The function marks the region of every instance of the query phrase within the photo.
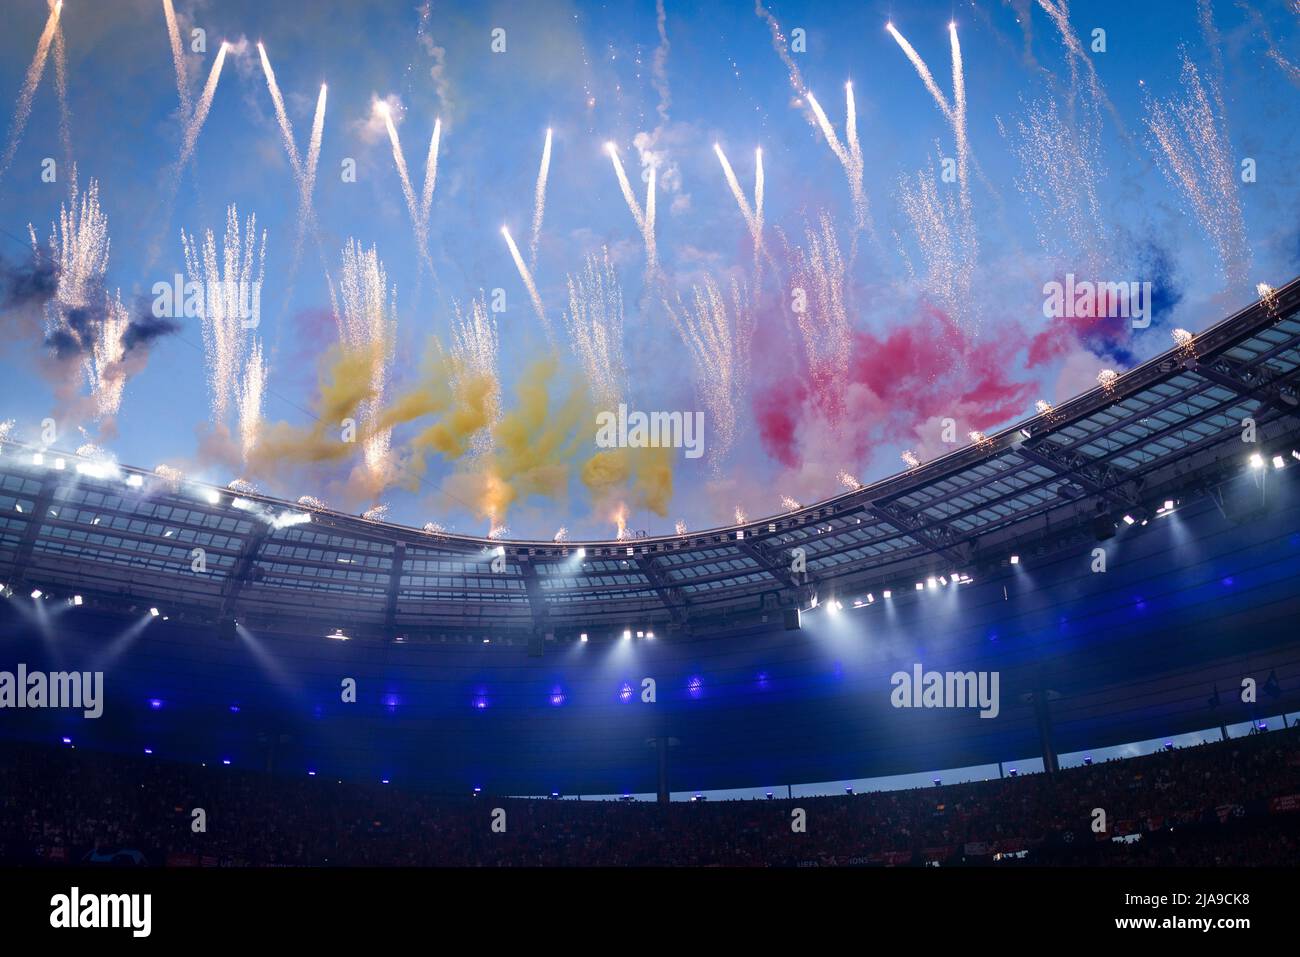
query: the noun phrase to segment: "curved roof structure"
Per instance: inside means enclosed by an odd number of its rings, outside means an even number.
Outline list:
[[[268,627],[339,628],[374,637],[461,635],[571,637],[590,629],[658,628],[668,633],[759,622],[827,596],[903,587],[932,574],[975,574],[1021,550],[1089,525],[1152,509],[1165,498],[1211,488],[1226,465],[1240,464],[1242,420],[1253,419],[1261,442],[1284,441],[1294,427],[1300,362],[1300,280],[1296,280],[1195,337],[1084,395],[921,466],[803,509],[733,527],[623,541],[548,543],[493,540],[424,531],[6,443],[0,459],[0,575],[78,589],[99,598],[160,596],[178,613],[209,621],[233,617]]]

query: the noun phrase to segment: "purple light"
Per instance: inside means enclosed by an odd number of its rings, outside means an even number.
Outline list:
[[[1234,584],[1234,579],[1231,575],[1221,580],[1221,584],[1225,587],[1232,587]]]
[[[222,764],[226,766],[232,765],[231,764],[231,760],[227,758],[222,760]]]
[[[626,703],[632,699],[633,691],[631,684],[625,682],[622,686],[619,694],[620,700]]]
[[[73,740],[69,737],[65,736],[61,738],[63,744],[71,744]]]
[[[760,672],[757,676],[757,681],[756,679],[757,687],[761,690],[765,690],[769,687],[770,683],[768,674],[765,672]]]
[[[562,689],[557,685],[552,691],[549,697],[549,701],[551,705],[557,707],[561,706],[565,703],[566,697]]]
[[[479,695],[474,700],[473,705],[476,710],[485,710],[488,706],[488,702],[485,696]]]
[[[154,751],[150,748],[145,748],[143,752],[147,755],[152,755]]]
[[[163,700],[155,698],[154,699],[150,699],[149,704],[150,708],[154,710],[160,710],[163,705]]]
[[[384,697],[384,705],[390,713],[395,712],[400,702],[399,696],[391,693]]]
[[[229,709],[231,713],[240,713],[240,708],[238,705],[232,704]]]
[[[381,778],[381,783],[387,786],[390,782],[388,778]]]
[[[699,676],[692,676],[688,681],[688,692],[693,699],[698,699],[702,694],[703,685],[702,680]]]
[[[308,770],[308,772],[307,772],[309,776],[316,776],[316,770]]]

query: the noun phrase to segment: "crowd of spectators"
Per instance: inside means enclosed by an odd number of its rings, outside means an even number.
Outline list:
[[[29,744],[0,743],[0,862],[10,865],[109,863],[178,866],[646,866],[794,866],[1030,864],[1152,865],[1293,864],[1300,860],[1300,728],[1041,774],[929,788],[786,800],[657,803],[441,796],[380,785],[315,778],[298,778]],[[202,809],[204,828],[196,831],[194,809]],[[796,830],[797,808],[803,810],[804,830]],[[494,808],[506,813],[493,829]]]

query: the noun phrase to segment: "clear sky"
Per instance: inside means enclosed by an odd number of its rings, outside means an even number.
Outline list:
[[[840,471],[865,482],[900,470],[904,449],[924,460],[948,450],[942,424],[952,418],[958,443],[1092,387],[1101,368],[1122,369],[1170,347],[1174,327],[1198,331],[1254,299],[1257,281],[1280,285],[1300,272],[1300,12],[1291,0],[1204,4],[1009,0],[980,2],[654,3],[174,0],[186,102],[183,109],[162,0],[66,0],[25,120],[22,94],[49,12],[47,0],[6,0],[0,60],[7,166],[0,175],[0,247],[5,275],[0,416],[31,442],[52,416],[62,449],[92,440],[129,465],[169,465],[222,484],[240,476],[290,499],[309,494],[350,512],[386,502],[392,520],[483,535],[494,522],[516,537],[611,537],[620,508],[631,531],[710,527],[781,512],[783,495],[805,504],[842,490]],[[70,195],[69,149],[82,193],[96,180],[111,246],[102,282],[140,322],[158,284],[186,271],[181,235],[222,234],[230,204],[267,234],[258,328],[266,379],[250,455],[233,410],[218,427],[200,319],[141,328],[118,371],[120,406],[89,404],[80,361],[52,361],[51,302],[33,302],[20,283],[32,266],[29,224],[45,257],[52,226]],[[448,371],[426,363],[433,337],[451,349],[457,304],[468,317],[480,292],[497,329],[497,347],[476,352],[514,437],[456,422],[468,393],[423,416],[396,416],[383,475],[369,474],[359,443],[344,457],[311,461],[304,437],[326,410],[319,384],[343,377],[330,358],[340,337],[327,276],[343,285],[348,240],[378,253],[394,303],[383,393],[369,395],[372,414]],[[617,463],[599,458],[589,416],[612,396],[639,410],[704,412],[706,454]],[[1153,322],[1137,330],[1121,319],[1043,318],[1044,285],[1069,273],[1096,281],[1152,282]],[[622,350],[603,342],[588,366],[568,325],[570,282],[605,248],[623,301]],[[418,209],[435,118],[442,125],[425,261],[377,102],[391,106]],[[548,339],[501,233],[504,224],[529,261],[538,171],[548,127],[554,138],[533,274],[559,364],[539,371]],[[675,324],[708,280],[718,284],[723,341],[710,340],[699,363]],[[613,142],[640,206],[647,206],[643,170],[656,170],[655,268],[605,146]],[[760,257],[713,145],[723,148],[752,209],[756,147],[762,149],[765,184]],[[321,83],[329,88],[309,218],[295,268],[300,188]],[[300,160],[294,171],[259,58],[258,41],[273,65]],[[223,40],[231,43],[204,123],[192,116]],[[931,70],[940,105],[885,24],[891,21]],[[953,88],[950,21],[961,45],[965,107]],[[222,377],[237,396],[248,385],[247,355]],[[837,158],[805,92],[812,91],[834,130]],[[846,129],[845,82],[853,83],[857,144]],[[197,130],[192,157],[176,173],[188,126]],[[502,485],[510,491],[494,520],[485,503]],[[65,63],[66,111],[58,98],[59,59]],[[291,452],[266,454],[273,431]],[[547,447],[548,426],[571,432]]]

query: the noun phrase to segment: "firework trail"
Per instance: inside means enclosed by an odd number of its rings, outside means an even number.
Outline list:
[[[802,508],[802,504],[789,495],[781,495],[781,506],[784,511],[796,511]]]
[[[263,357],[261,342],[254,337],[244,369],[237,402],[238,407],[241,449],[245,462],[249,459],[257,440],[261,427],[263,408],[263,397],[266,385],[267,371]]]
[[[1022,174],[1017,180],[1017,187],[1028,200],[1041,247],[1059,262],[1081,255],[1088,273],[1099,270],[1109,245],[1109,227],[1103,218],[1097,193],[1097,184],[1105,174],[1101,161],[1100,128],[1091,123],[1071,127],[1061,118],[1055,99],[1049,99],[1045,105],[1035,102],[1024,109],[1017,123],[1019,138],[1013,147],[1022,167]]]
[[[535,270],[541,228],[543,220],[546,192],[552,148],[552,130],[548,128],[547,131],[535,189],[535,199],[531,233],[529,258],[530,268]]]
[[[282,94],[263,44],[259,42],[257,47],[262,68],[273,103],[277,120],[298,192],[298,211],[292,262],[296,268],[303,240],[314,218],[311,202],[322,138],[328,86],[322,84],[319,93],[305,162],[298,150],[291,122],[287,114]]]
[[[735,525],[745,525],[748,521],[748,515],[738,503],[735,507],[733,515]]]
[[[1279,48],[1272,33],[1260,13],[1243,0],[1239,0],[1237,5],[1250,19],[1254,27],[1262,36],[1267,47],[1267,54],[1294,85],[1300,86],[1300,67],[1288,60]],[[1292,0],[1295,13],[1300,16],[1300,0]]]
[[[755,265],[756,274],[759,265],[762,248],[764,181],[761,147],[755,150],[755,181],[753,206],[747,199],[731,166],[720,145],[715,142],[714,149],[722,167],[725,177],[750,232],[754,249]]]
[[[1091,103],[1094,107],[1099,104],[1105,106],[1122,137],[1128,138],[1119,113],[1104,92],[1091,57],[1085,50],[1070,22],[1070,15],[1067,0],[1038,0],[1038,5],[1046,12],[1056,28],[1069,55],[1070,85],[1069,107],[1072,116],[1078,88],[1079,63],[1083,64],[1088,74],[1088,85]]]
[[[861,481],[846,470],[842,470],[837,474],[837,479],[843,487],[850,491],[856,491],[863,487]]]
[[[817,125],[826,139],[829,147],[844,168],[849,187],[854,213],[855,233],[859,230],[872,228],[868,205],[863,185],[864,165],[856,125],[856,111],[855,100],[851,83],[846,83],[846,144],[842,144],[827,116],[811,91],[806,92],[806,98],[815,116]]]
[[[647,271],[653,273],[657,267],[657,252],[655,236],[655,201],[656,171],[653,165],[646,167],[647,187],[646,207],[644,213],[636,198],[614,143],[606,142],[606,150],[611,159],[622,193],[637,226],[643,236],[647,253]]]
[[[185,65],[183,48],[172,0],[162,0],[176,77],[178,95],[181,107],[181,114],[184,121],[188,122],[193,109],[190,95],[187,71]]]
[[[486,455],[492,448],[492,429],[499,422],[502,413],[501,392],[498,368],[499,340],[495,318],[487,307],[485,298],[481,295],[472,301],[467,315],[457,302],[454,306],[455,317],[451,329],[451,383],[453,395],[464,397],[480,383],[491,383],[489,393],[483,401],[485,407],[485,426],[471,436],[471,448],[476,455]]]
[[[570,343],[584,371],[593,400],[601,410],[614,410],[625,397],[627,390],[627,372],[623,349],[624,307],[622,291],[607,248],[599,254],[587,256],[583,272],[568,275],[569,310],[564,317]]]
[[[60,0],[51,10],[45,26],[38,40],[36,51],[25,77],[10,126],[9,140],[4,152],[0,157],[0,179],[4,176],[13,160],[31,111],[35,91],[43,74],[51,43],[58,28],[62,2]]]
[[[533,307],[546,335],[548,343],[554,343],[553,333],[537,288],[530,271],[507,228],[503,226],[501,231],[509,250],[527,290]]]
[[[282,95],[263,44],[259,40],[257,47],[261,64],[273,103],[277,120],[295,176],[301,176],[301,163],[295,142],[291,124],[285,108]]]
[[[193,114],[189,119],[184,133],[181,152],[176,168],[177,179],[192,155],[200,132],[210,110],[229,45],[223,40]]]
[[[1195,65],[1184,55],[1180,85],[1186,98],[1162,100],[1152,97],[1147,98],[1146,125],[1157,146],[1157,160],[1167,180],[1183,197],[1216,250],[1221,274],[1232,284],[1244,282],[1249,268],[1250,258],[1231,156],[1231,145],[1210,102]]]
[[[44,311],[47,336],[69,336],[81,345],[81,370],[90,391],[93,412],[98,421],[115,414],[119,409],[126,378],[121,364],[126,354],[125,337],[131,318],[119,295],[109,296],[105,286],[110,247],[107,218],[100,205],[98,182],[92,179],[85,194],[78,193],[74,169],[69,202],[61,207],[59,219],[52,229],[48,244],[49,259],[56,269],[57,286]],[[35,257],[44,258],[33,229],[29,228]],[[90,325],[83,317],[90,313],[99,319]]]
[[[624,198],[633,216],[639,230],[645,231],[645,217],[632,189],[621,160],[618,155],[616,146],[610,141],[606,146],[607,153],[610,157]]]
[[[788,41],[778,22],[772,14],[763,7],[762,0],[755,0],[755,14],[768,25],[774,50],[786,68],[790,87],[796,99],[804,95],[807,88],[800,71],[789,50]],[[816,120],[810,111],[805,111],[805,116],[811,125],[816,125]]]
[[[966,317],[972,309],[971,289],[974,277],[977,249],[972,233],[967,230],[968,220],[953,200],[939,197],[938,179],[931,170],[923,169],[917,172],[914,180],[903,177],[899,184],[899,201],[911,227],[924,264],[924,274],[920,278],[927,294],[955,319]]]
[[[621,502],[613,517],[616,527],[616,541],[625,541],[630,537],[627,524],[628,516],[627,506]]]
[[[55,71],[55,83],[60,112],[59,132],[61,144],[64,151],[66,165],[70,169],[74,165],[71,132],[71,114],[68,102],[68,85],[65,41],[61,21],[56,29],[53,44]]]
[[[732,283],[730,311],[718,286],[711,277],[707,277],[703,286],[693,286],[693,302],[685,304],[679,295],[676,305],[665,301],[665,309],[690,353],[695,373],[695,379],[715,437],[710,448],[710,464],[715,474],[720,474],[721,466],[735,444],[739,417],[737,408],[743,404],[748,383],[749,353],[754,324],[745,290],[737,283]]]
[[[953,130],[956,147],[958,166],[958,178],[963,209],[969,210],[970,201],[967,174],[969,155],[966,121],[966,100],[963,63],[955,24],[950,23],[949,28],[953,82],[953,101],[949,101],[937,84],[930,70],[918,53],[894,26],[891,21],[886,27],[916,70],[926,88],[930,93]]]
[[[421,197],[418,201],[414,190],[396,126],[393,121],[391,110],[386,102],[380,100],[376,105],[385,122],[396,166],[411,220],[418,249],[422,260],[432,273],[432,262],[428,249],[428,227],[426,207],[431,205],[437,171],[437,153],[440,141],[440,118],[436,120],[426,164],[425,180]]]
[[[371,355],[369,398],[361,403],[359,410],[364,438],[363,455],[365,465],[373,478],[379,479],[387,474],[391,441],[391,428],[375,428],[375,421],[382,409],[389,368],[394,358],[397,318],[396,289],[389,286],[385,268],[373,245],[367,252],[350,238],[342,253],[341,277],[337,290],[330,279],[331,302],[343,346]]]
[[[810,377],[818,394],[828,403],[827,411],[833,421],[840,410],[839,393],[846,380],[852,341],[852,331],[845,300],[845,265],[830,216],[823,212],[820,218],[820,229],[809,226],[806,230],[807,247],[794,249],[791,281],[793,287],[804,290],[806,301],[802,310],[796,310],[796,319],[804,346]]]
[[[241,399],[246,387],[241,385],[253,337],[247,331],[260,325],[260,288],[264,277],[266,240],[265,230],[258,244],[255,215],[250,214],[241,229],[237,208],[234,204],[227,208],[226,224],[220,256],[212,229],[207,230],[201,245],[194,236],[181,233],[183,251],[189,280],[205,291],[202,316],[206,364],[208,369],[213,425],[224,425],[232,405],[242,411]],[[263,375],[260,363],[256,375]]]

